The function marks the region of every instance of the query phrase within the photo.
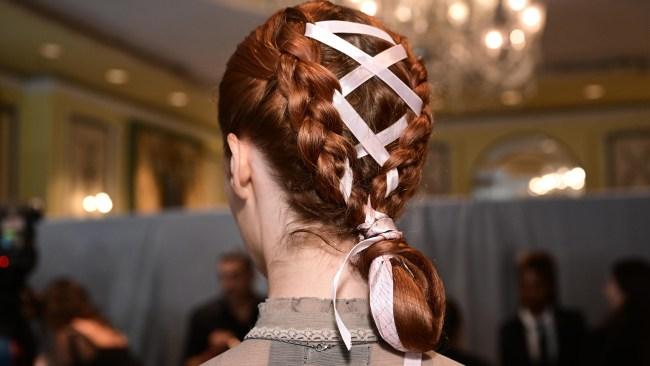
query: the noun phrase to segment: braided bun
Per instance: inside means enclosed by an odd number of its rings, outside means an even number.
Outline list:
[[[285,190],[290,206],[306,225],[317,224],[340,238],[348,238],[359,234],[357,226],[364,221],[364,204],[369,200],[375,209],[394,218],[398,217],[418,187],[432,129],[432,121],[426,70],[414,54],[406,39],[388,30],[376,19],[355,10],[322,1],[313,1],[279,11],[250,34],[239,46],[229,61],[220,87],[219,120],[224,137],[231,133],[248,138],[262,151],[276,173],[278,184]],[[423,100],[422,112],[416,116],[399,96],[377,78],[370,79],[351,93],[346,98],[374,132],[384,130],[407,112],[407,126],[399,139],[386,147],[391,157],[381,168],[370,158],[357,159],[354,146],[357,142],[345,126],[332,102],[334,90],[340,90],[339,79],[359,65],[345,55],[304,35],[306,24],[324,20],[341,20],[367,24],[384,30],[399,44],[403,44],[408,57],[388,68]],[[366,277],[373,258],[392,253],[394,284],[394,312],[397,330],[403,345],[411,351],[426,351],[434,348],[440,338],[445,299],[443,285],[432,262],[401,239],[381,241],[362,252],[355,263],[361,274]],[[372,56],[392,46],[384,40],[366,35],[342,34],[343,38]],[[355,177],[351,195],[346,202],[339,188],[348,161]],[[399,173],[399,186],[386,197],[386,173],[396,167]]]

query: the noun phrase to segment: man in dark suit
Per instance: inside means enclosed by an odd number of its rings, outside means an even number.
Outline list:
[[[500,331],[500,354],[502,366],[570,366],[579,364],[582,345],[586,331],[584,319],[579,312],[564,309],[559,306],[557,299],[557,287],[554,262],[549,254],[542,252],[534,252],[524,256],[518,266],[519,296],[520,308],[518,314],[505,322]]]
[[[237,252],[233,252],[222,255],[217,264],[217,272],[222,294],[194,309],[190,318],[182,366],[197,366],[240,343],[251,328],[255,325],[258,315],[258,305],[262,300],[254,291],[254,266],[251,260],[247,255]]]

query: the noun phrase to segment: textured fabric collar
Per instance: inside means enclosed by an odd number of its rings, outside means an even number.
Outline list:
[[[307,345],[311,343],[325,344],[342,343],[335,321],[333,305],[331,299],[307,298],[275,298],[267,300],[259,305],[259,317],[255,327],[247,334],[246,339],[261,339],[274,340]],[[351,331],[353,343],[364,343],[375,342],[379,339],[370,313],[369,302],[364,299],[339,299],[336,304],[339,313]]]

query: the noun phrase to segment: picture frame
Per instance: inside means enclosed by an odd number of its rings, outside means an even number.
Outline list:
[[[6,203],[17,199],[17,177],[18,171],[17,167],[18,157],[18,131],[15,110],[11,105],[0,104],[0,203]]]
[[[66,157],[68,166],[68,189],[71,205],[71,211],[78,215],[83,215],[82,202],[84,197],[102,192],[114,194],[114,176],[116,160],[115,136],[109,124],[97,118],[85,115],[74,114],[69,117],[68,132],[68,144]]]
[[[204,148],[200,140],[141,121],[132,121],[130,128],[129,154],[130,158],[129,177],[129,199],[131,210],[140,213],[151,213],[166,209],[185,208],[192,206],[197,196],[200,196],[201,186],[201,165],[204,154]]]
[[[621,130],[610,133],[607,137],[606,144],[607,183],[610,188],[650,188],[650,128],[640,129]]]

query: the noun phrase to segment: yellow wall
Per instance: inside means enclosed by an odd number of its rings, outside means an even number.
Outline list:
[[[76,143],[70,140],[70,123],[72,116],[78,115],[100,121],[108,127],[110,158],[108,164],[107,190],[114,202],[113,214],[128,212],[129,183],[128,128],[130,123],[135,120],[190,136],[201,142],[207,152],[201,164],[205,182],[201,202],[194,208],[205,208],[217,206],[224,202],[219,156],[220,152],[220,138],[217,128],[209,128],[192,121],[149,110],[135,104],[53,79],[38,79],[21,83],[0,82],[0,102],[16,109],[19,134],[18,192],[20,201],[26,201],[32,198],[40,198],[44,200],[46,211],[50,216],[65,216],[78,215],[80,202],[70,202],[70,145]]]
[[[68,145],[75,143],[69,140],[69,120],[76,114],[96,119],[108,124],[114,146],[107,189],[115,202],[114,214],[128,212],[129,180],[128,125],[133,120],[155,122],[160,126],[202,141],[209,152],[202,163],[205,183],[200,207],[212,207],[225,204],[221,163],[221,145],[218,131],[193,122],[146,109],[127,101],[121,100],[52,79],[42,79],[21,84],[0,82],[0,103],[14,105],[18,113],[19,125],[19,195],[23,201],[37,196],[45,200],[47,212],[52,216],[68,216],[78,214],[78,203],[70,202],[69,181],[70,173]],[[609,134],[623,130],[650,129],[650,105],[639,105],[596,107],[548,111],[528,111],[498,115],[466,117],[437,117],[433,140],[448,143],[451,162],[451,194],[465,195],[471,192],[474,167],[487,149],[502,140],[514,136],[532,133],[543,133],[564,143],[587,173],[587,192],[593,192],[607,188],[606,153],[606,139]]]
[[[538,111],[514,114],[465,118],[440,118],[435,127],[433,140],[447,143],[450,148],[452,194],[469,194],[472,189],[472,177],[475,165],[485,150],[503,139],[520,134],[541,133],[558,140],[568,147],[587,173],[586,189],[591,192],[600,190],[607,187],[606,154],[606,139],[610,133],[623,130],[650,129],[650,105],[598,108],[597,107],[569,110],[547,111]]]

